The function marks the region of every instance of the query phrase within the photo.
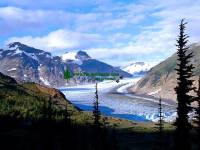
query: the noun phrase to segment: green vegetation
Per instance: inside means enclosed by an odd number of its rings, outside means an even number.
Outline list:
[[[100,114],[101,116],[99,109],[99,101],[98,96],[99,98],[98,93],[98,86],[97,88],[98,84],[96,82],[95,89],[95,99],[93,103],[94,107],[93,105],[94,109],[93,111],[94,121],[94,125],[97,127],[101,126],[100,125],[100,116],[101,118]]]
[[[91,73],[79,72],[75,72],[74,75],[77,76],[93,76],[91,77],[100,76],[119,76],[119,73]]]
[[[173,55],[162,62],[151,69],[142,80],[140,84],[139,83],[139,87],[144,87],[149,82],[147,81],[151,81],[151,84],[154,86],[158,84],[162,84],[161,82],[161,78],[163,77],[167,78],[169,75],[177,73],[175,71],[175,70],[177,62],[177,58],[176,54],[173,54]],[[191,60],[195,67],[193,71],[195,76],[199,76],[200,74],[200,46],[198,45],[192,44],[191,46],[190,44],[188,51],[186,52],[187,54],[192,52],[194,56]]]
[[[139,144],[140,142],[150,144],[150,149],[153,145],[150,143],[154,141],[155,134],[157,131],[154,127],[154,123],[150,122],[134,122],[116,118],[100,116],[99,121],[101,125],[97,132],[93,127],[94,119],[92,112],[84,112],[79,110],[71,104],[65,99],[64,95],[55,89],[49,88],[33,83],[17,84],[15,80],[1,74],[0,79],[0,130],[2,141],[8,142],[7,136],[11,144],[9,146],[17,146],[23,150],[26,142],[32,147],[36,145],[43,145],[45,142],[63,145],[63,141],[69,141],[64,143],[70,144],[66,147],[73,147],[73,149],[83,149],[76,146],[84,146],[89,150],[88,145],[94,140],[101,140],[93,138],[98,136],[93,134],[100,134],[101,139],[105,142],[107,141],[109,145],[123,150],[126,148],[132,149],[137,146],[140,149],[145,149],[143,144]],[[173,130],[172,126],[168,124],[165,124],[165,128],[167,132]],[[33,141],[28,140],[23,142],[23,138],[27,139],[32,138]],[[107,134],[109,141],[105,139],[106,133]],[[69,121],[68,116],[70,119],[71,124],[69,127]],[[129,139],[132,137],[137,140]],[[107,143],[100,143],[103,145]],[[78,136],[81,139],[77,139]]]
[[[198,84],[198,88],[196,92],[197,94],[196,100],[197,104],[197,107],[195,109],[195,121],[194,121],[197,126],[196,130],[197,132],[198,140],[200,137],[200,75],[199,77]],[[198,147],[200,150],[200,143],[198,143]]]
[[[189,47],[187,46],[188,40],[188,36],[189,35],[185,34],[186,26],[187,23],[183,20],[181,20],[181,23],[179,27],[180,32],[179,33],[177,41],[177,69],[176,67],[177,74],[177,85],[175,89],[177,96],[178,107],[177,108],[177,116],[175,124],[176,128],[175,137],[175,149],[189,150],[191,148],[189,140],[189,133],[191,128],[191,124],[189,120],[189,114],[192,110],[191,104],[193,97],[194,96],[191,96],[190,92],[196,90],[193,86],[193,80],[191,79],[193,76],[193,70],[194,68],[192,64],[191,65],[191,60],[193,56],[192,52],[187,54]]]
[[[116,80],[118,79],[120,75],[117,73],[112,73],[114,72],[110,73],[94,73],[80,72],[76,72],[72,74],[68,69],[64,72],[64,79],[68,80],[67,81],[74,77],[87,77],[95,79],[95,81],[99,81],[110,80]]]
[[[0,73],[0,116],[7,116],[26,119],[27,118],[31,118],[35,120],[43,118],[46,116],[46,112],[48,108],[49,103],[52,102],[52,108],[54,115],[53,114],[53,119],[58,120],[60,120],[64,118],[65,107],[67,104],[67,109],[71,116],[71,119],[76,121],[77,122],[82,123],[84,119],[85,120],[90,120],[91,116],[86,113],[81,112],[66,100],[64,95],[62,93],[55,89],[49,88],[39,85],[35,83],[31,83],[17,84],[15,80],[11,78]]]
[[[67,69],[64,73],[64,79],[67,79],[67,81],[71,79],[69,78],[72,78],[71,72]]]
[[[176,66],[176,58],[173,57],[175,56],[171,57],[170,57],[163,62],[162,62],[158,65],[156,67],[152,68],[150,72],[152,73],[153,71],[156,75],[161,76],[163,75],[171,72],[174,71],[174,70]]]

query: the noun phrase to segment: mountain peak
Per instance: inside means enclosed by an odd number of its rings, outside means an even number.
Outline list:
[[[45,51],[38,49],[34,48],[26,45],[19,42],[11,42],[13,43],[9,43],[6,48],[9,50],[15,50],[19,49],[21,51],[28,53],[42,53]]]
[[[61,59],[65,61],[68,60],[75,60],[76,58],[77,53],[75,52],[68,52],[64,53],[61,57],[63,58]]]
[[[123,70],[132,74],[143,74],[148,71],[154,66],[158,63],[154,62],[148,63],[146,62],[136,62],[132,63],[129,65],[121,69],[123,69]]]
[[[86,52],[82,51],[78,51],[77,53],[75,52],[67,52],[65,53],[61,56],[63,61],[70,61],[71,60],[72,61],[77,60],[82,61],[87,60],[91,58]]]
[[[24,45],[22,43],[18,42],[13,42],[8,44],[9,47],[13,47],[17,45],[17,46]]]
[[[85,51],[78,51],[76,55],[76,58],[83,61],[83,60],[87,60],[91,58]]]
[[[13,43],[9,43],[6,48],[10,49],[11,50],[17,50],[15,49],[20,48],[24,46],[26,46],[19,42],[11,42]]]

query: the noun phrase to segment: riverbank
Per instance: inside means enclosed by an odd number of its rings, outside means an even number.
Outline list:
[[[138,97],[143,97],[143,98],[155,100],[157,102],[159,102],[159,97],[157,97],[150,95],[146,94],[142,94],[137,92],[132,91],[132,88],[128,87],[130,88],[127,88],[128,93]],[[178,104],[173,100],[169,99],[165,99],[161,98],[162,99],[162,103],[163,103],[170,105],[175,106]]]

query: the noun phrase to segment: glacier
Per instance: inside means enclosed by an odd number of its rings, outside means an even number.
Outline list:
[[[103,115],[111,116],[119,118],[137,121],[150,121],[157,122],[159,117],[158,116],[158,100],[156,99],[146,97],[138,96],[128,92],[127,89],[128,88],[137,82],[141,78],[128,78],[122,80],[118,83],[114,81],[106,81],[98,83],[98,90],[100,106],[100,110]],[[70,101],[76,106],[83,110],[88,111],[93,111],[93,103],[95,99],[95,94],[94,96],[95,88],[95,84],[88,84],[86,85],[81,85],[66,87],[61,87],[59,88],[63,93],[69,101]],[[176,105],[169,104],[165,102],[162,103],[163,109],[163,114],[165,122],[173,122],[176,117]]]

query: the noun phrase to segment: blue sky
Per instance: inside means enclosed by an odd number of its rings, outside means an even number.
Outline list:
[[[187,33],[189,34],[191,43],[200,42],[200,0],[183,0],[179,1],[175,0],[55,0],[0,0],[0,44],[1,46],[14,41],[18,41],[31,46],[52,52],[55,55],[60,55],[68,51],[72,51],[83,50],[88,52],[92,57],[106,62],[116,66],[122,65],[126,65],[132,62],[139,61],[144,61],[151,62],[160,61],[168,57],[175,52],[175,41],[178,31],[178,25],[181,19],[184,18],[188,21],[188,28]]]

